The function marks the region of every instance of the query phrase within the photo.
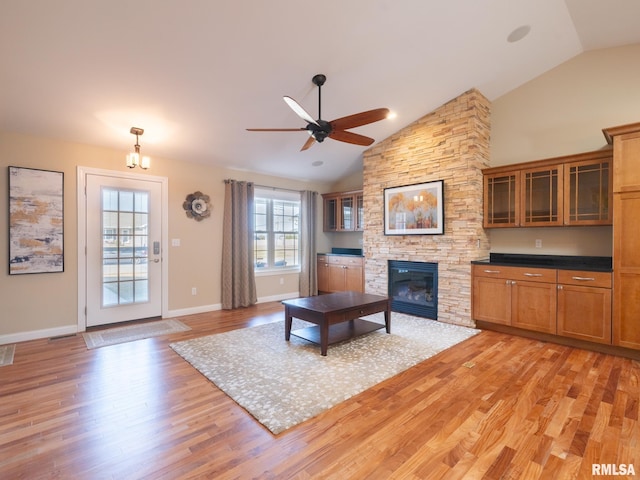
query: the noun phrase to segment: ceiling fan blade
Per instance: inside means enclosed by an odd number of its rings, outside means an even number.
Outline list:
[[[344,130],[376,122],[387,118],[389,112],[389,108],[380,108],[351,115],[334,120],[330,122],[333,129],[338,130]]]
[[[250,131],[259,131],[272,132],[293,131],[305,131],[308,129],[304,128],[248,128],[245,130]]]
[[[289,106],[297,115],[308,123],[311,123],[317,125],[319,124],[311,116],[311,115],[306,112],[303,107],[298,104],[294,99],[288,96],[283,96],[284,100]]]
[[[352,144],[367,146],[371,145],[375,140],[372,138],[368,137],[358,134],[346,131],[340,130],[333,130],[328,136],[333,139],[336,140]]]
[[[300,151],[303,151],[311,147],[315,142],[315,139],[311,134],[303,146]]]

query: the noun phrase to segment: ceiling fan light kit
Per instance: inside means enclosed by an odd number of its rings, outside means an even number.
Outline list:
[[[349,129],[373,123],[385,119],[389,114],[389,109],[381,108],[355,114],[330,121],[323,120],[321,113],[321,88],[326,81],[326,76],[322,74],[316,74],[311,80],[318,88],[318,119],[316,120],[296,101],[292,97],[284,96],[284,100],[299,117],[307,123],[306,127],[296,128],[249,128],[248,131],[268,131],[272,132],[293,131],[307,131],[310,136],[303,145],[301,151],[307,150],[316,142],[322,143],[327,137],[342,142],[364,146],[368,146],[375,142],[373,138],[347,131]]]

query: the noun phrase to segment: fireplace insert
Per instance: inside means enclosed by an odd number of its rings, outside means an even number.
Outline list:
[[[388,295],[391,299],[391,310],[432,319],[437,319],[437,289],[438,263],[388,260]]]

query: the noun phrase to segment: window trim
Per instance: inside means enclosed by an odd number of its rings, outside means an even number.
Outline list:
[[[274,266],[259,268],[255,267],[255,258],[253,259],[254,263],[254,273],[256,277],[283,274],[292,274],[301,272],[301,264],[300,231],[300,217],[301,213],[300,208],[301,204],[300,192],[288,190],[283,190],[275,188],[267,188],[255,187],[254,192],[254,207],[256,199],[265,199],[282,201],[297,202],[299,207],[298,214],[298,256],[296,265],[278,267]],[[257,231],[255,228],[255,220],[254,223],[254,243],[255,241],[255,235]],[[273,234],[273,231],[266,233]],[[272,211],[267,213],[273,214]],[[272,222],[270,220],[268,224]],[[254,247],[255,250],[255,242]]]

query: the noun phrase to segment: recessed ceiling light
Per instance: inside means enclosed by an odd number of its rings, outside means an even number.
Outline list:
[[[514,30],[508,35],[507,40],[510,43],[514,43],[519,41],[528,35],[531,29],[530,25],[522,25]]]
[[[390,111],[386,118],[389,119],[395,119],[397,117],[397,113],[392,111]]]
[[[323,165],[323,163],[325,162],[317,160],[319,161],[314,161],[312,164],[312,166],[316,166],[315,167]]]

